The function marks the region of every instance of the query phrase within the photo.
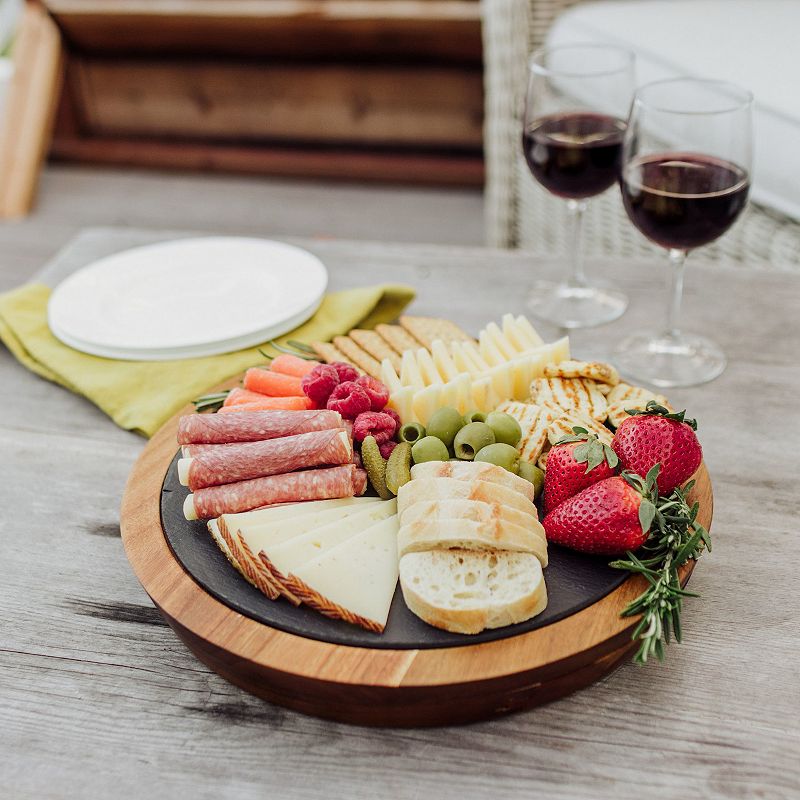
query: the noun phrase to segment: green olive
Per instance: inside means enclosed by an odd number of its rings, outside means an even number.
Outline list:
[[[493,429],[497,443],[500,442],[516,447],[522,436],[521,428],[517,420],[509,414],[502,412],[494,411],[489,414],[486,419],[486,423]]]
[[[545,472],[531,462],[523,461],[520,462],[518,475],[533,484],[534,488],[534,499],[538,498],[543,490]]]
[[[413,445],[413,444],[426,436],[426,430],[420,423],[414,422],[403,424],[399,430],[399,440],[402,442],[407,442]]]
[[[520,454],[516,448],[506,443],[498,442],[484,447],[476,453],[474,459],[475,461],[486,462],[500,466],[516,475],[520,467]]]
[[[433,436],[425,436],[413,444],[411,453],[414,464],[432,461],[449,461],[449,454],[447,448],[442,441]]]
[[[454,451],[456,456],[463,460],[473,460],[475,454],[483,448],[487,446],[495,443],[495,435],[491,428],[486,424],[482,422],[471,422],[459,430],[454,439]]]
[[[442,441],[448,448],[452,446],[455,437],[457,433],[465,424],[463,417],[459,414],[457,410],[451,407],[443,407],[438,409],[433,413],[428,421],[427,430],[427,436],[434,436]]]
[[[464,416],[465,423],[478,422],[485,422],[488,416],[483,412],[474,409],[467,412]]]

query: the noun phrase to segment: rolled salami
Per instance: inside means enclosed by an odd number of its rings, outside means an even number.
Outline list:
[[[356,466],[349,464],[330,468],[308,470],[266,477],[203,489],[187,496],[184,506],[184,512],[187,519],[209,519],[228,513],[237,513],[279,503],[327,499],[352,496],[359,493],[355,490],[365,488],[364,480]]]
[[[270,439],[315,431],[332,429],[342,427],[342,419],[338,412],[326,410],[310,410],[300,411],[273,410],[269,411],[246,411],[235,414],[193,414],[180,417],[177,439],[179,444],[194,444],[201,443],[214,444],[248,442]]]
[[[194,491],[204,488],[320,466],[335,466],[353,462],[352,442],[344,429],[331,429],[261,441],[219,447],[213,451],[207,451],[184,461],[178,465],[182,483]]]

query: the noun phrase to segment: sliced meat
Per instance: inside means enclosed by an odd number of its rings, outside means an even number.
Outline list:
[[[198,519],[209,519],[228,513],[238,513],[273,504],[354,496],[359,488],[365,488],[365,477],[356,474],[361,471],[351,464],[329,468],[316,469],[277,475],[202,489],[187,497],[187,519],[192,510]]]
[[[270,410],[268,411],[245,411],[234,414],[194,414],[180,417],[178,431],[178,439],[179,444],[251,442],[322,430],[334,429],[342,427],[342,419],[338,412],[326,410],[304,410],[300,411]]]
[[[335,466],[353,462],[352,442],[343,428],[319,431],[261,441],[228,446],[200,453],[189,461],[186,481],[191,491],[209,487],[321,466]]]

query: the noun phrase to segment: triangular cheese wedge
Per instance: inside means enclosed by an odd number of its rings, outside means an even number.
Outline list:
[[[362,505],[371,502],[379,502],[378,498],[368,497],[346,497],[341,498],[293,503],[277,505],[251,511],[234,514],[225,514],[221,516],[229,528],[235,530],[264,522],[268,522],[324,510]]]
[[[341,619],[380,634],[384,630],[398,578],[397,536],[398,526],[397,517],[393,516],[374,525],[324,554],[297,568],[288,578],[289,588],[304,602],[324,615],[334,619]]]

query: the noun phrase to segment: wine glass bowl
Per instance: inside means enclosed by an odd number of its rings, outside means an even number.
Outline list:
[[[746,206],[749,192],[752,155],[751,94],[727,82],[685,78],[654,82],[639,89],[634,97],[623,145],[621,185],[624,208],[635,227],[648,239],[667,250],[671,264],[671,299],[663,334],[639,333],[622,341],[616,351],[617,366],[632,377],[660,387],[692,386],[712,380],[723,371],[727,360],[718,346],[709,339],[681,333],[679,321],[685,263],[688,252],[716,240],[732,226]]]
[[[535,284],[528,306],[535,316],[566,328],[586,327],[610,321],[620,316],[627,306],[627,299],[621,292],[592,285],[586,280],[581,244],[582,222],[587,200],[605,191],[618,181],[627,114],[634,90],[634,55],[629,51],[615,46],[575,44],[540,50],[531,56],[522,140],[523,153],[532,176],[550,193],[567,201],[571,229],[568,235],[571,269],[568,279],[559,283],[540,281]]]

